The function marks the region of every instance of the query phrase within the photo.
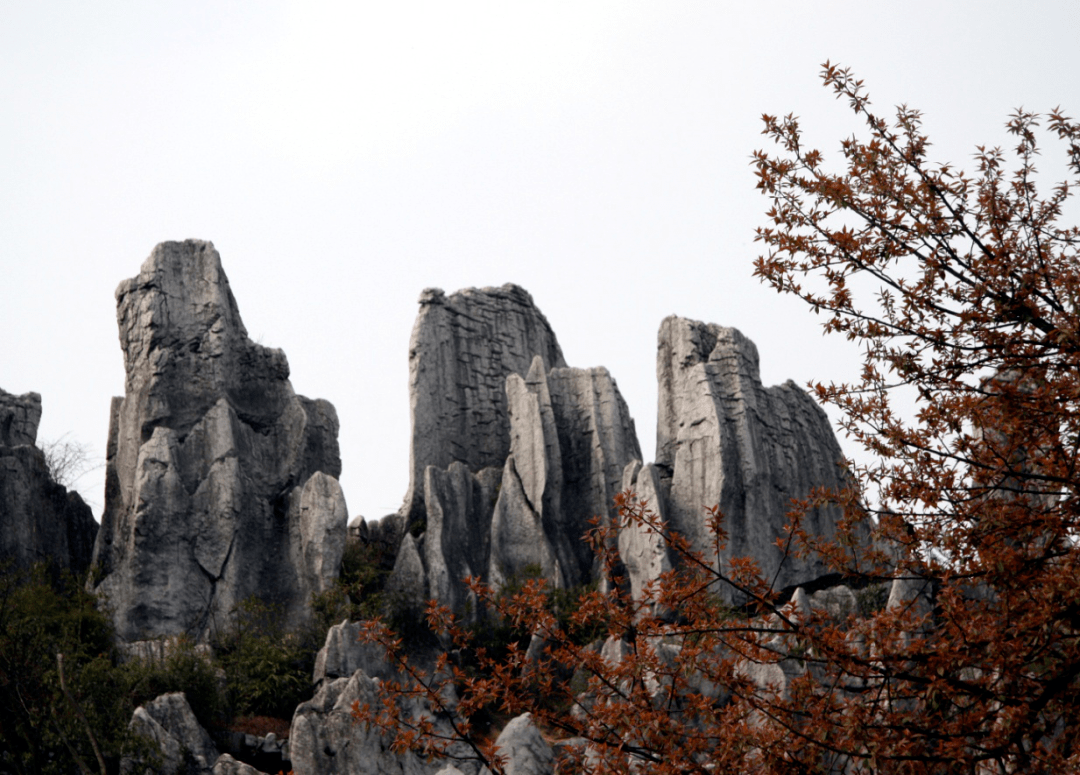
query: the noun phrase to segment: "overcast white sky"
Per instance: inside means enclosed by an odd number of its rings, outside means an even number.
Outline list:
[[[819,81],[825,59],[854,67],[881,112],[902,101],[924,110],[936,157],[968,167],[975,144],[1005,144],[1004,121],[1015,107],[1080,113],[1080,2],[649,2],[228,2],[0,2],[0,389],[43,394],[42,439],[69,434],[104,456],[110,397],[124,393],[113,293],[160,241],[193,237],[215,242],[251,337],[286,351],[296,392],[333,401],[341,421],[342,482],[352,516],[379,517],[399,507],[408,479],[407,346],[420,290],[518,283],[528,289],[551,323],[572,366],[607,365],[628,401],[647,458],[653,456],[656,414],[655,337],[661,319],[671,313],[737,327],[758,343],[765,383],[848,378],[858,357],[846,342],[823,339],[816,319],[794,298],[779,296],[752,278],[753,233],[768,205],[755,189],[749,155],[762,145],[760,114],[796,112],[813,143],[835,159],[839,141],[859,126]],[[103,470],[77,483],[100,516]]]

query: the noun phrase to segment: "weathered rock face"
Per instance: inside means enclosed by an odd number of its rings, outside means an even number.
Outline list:
[[[325,589],[338,572],[346,534],[346,507],[336,478],[340,473],[337,414],[329,402],[295,396],[288,380],[289,370],[285,354],[250,341],[213,244],[189,240],[158,245],[137,275],[117,288],[118,320],[126,372],[125,397],[114,399],[107,456],[106,504],[93,558],[106,575],[97,589],[107,595],[120,636],[129,640],[187,632],[202,637],[241,600],[253,595],[282,606],[289,622],[296,625],[307,616],[310,594]]]
[[[160,768],[149,769],[142,763],[126,757],[121,763],[121,772],[129,775],[155,772],[165,775],[179,775],[183,773],[210,773],[219,757],[218,752],[207,732],[200,726],[183,693],[177,692],[162,695],[135,710],[129,727],[134,733],[146,738],[156,749],[161,759]]]
[[[293,771],[313,775],[430,775],[441,768],[437,763],[425,761],[413,753],[399,754],[390,750],[390,739],[379,730],[356,723],[352,713],[354,703],[376,705],[379,701],[376,681],[359,670],[350,677],[337,679],[323,684],[313,699],[300,705],[294,714],[290,732],[290,754]]]
[[[492,517],[503,474],[498,468],[486,468],[475,474],[469,471],[464,464],[455,462],[446,471],[430,466],[425,471],[426,530],[424,536],[424,561],[428,586],[428,595],[459,611],[471,602],[473,611],[477,611],[474,597],[462,580],[470,576],[483,577],[486,572],[490,548],[490,534]]]
[[[42,413],[41,395],[34,393],[28,393],[18,396],[0,390],[0,446],[10,447],[35,445],[39,425]]]
[[[496,741],[498,753],[505,758],[504,767],[507,775],[551,775],[554,771],[555,758],[552,749],[544,739],[529,714],[525,713],[511,720],[500,733]],[[481,775],[491,775],[488,769],[484,768]]]
[[[226,753],[221,755],[213,766],[212,775],[268,775],[250,765],[236,760],[231,755]]]
[[[440,289],[426,289],[420,297],[421,310],[414,325],[410,347],[411,479],[402,512],[412,521],[422,518],[426,468],[433,466],[446,471],[454,461],[462,463],[474,473],[488,467],[501,468],[509,451],[509,423],[506,410],[505,379],[511,373],[525,375],[535,355],[540,357],[546,369],[565,365],[556,337],[529,294],[518,286],[508,284],[498,288],[466,289],[447,297]]]
[[[613,497],[621,488],[624,467],[641,456],[633,421],[613,379],[605,369],[554,368],[547,372],[537,357],[525,378],[510,374],[506,386],[510,418],[510,451],[502,476],[502,485],[492,518],[489,575],[494,584],[536,569],[559,587],[589,582],[594,574],[593,556],[582,539],[592,517],[613,518]]]
[[[387,661],[385,649],[377,644],[361,643],[359,639],[362,623],[345,621],[329,628],[324,645],[317,654],[313,674],[313,683],[318,685],[327,680],[350,677],[360,669],[369,677],[381,680],[389,680],[397,677],[396,669]]]
[[[618,549],[630,586],[632,597],[637,600],[641,599],[647,584],[672,568],[672,562],[666,542],[660,534],[643,524],[632,523],[621,528],[618,534]],[[661,522],[666,520],[662,501],[660,475],[654,464],[643,465],[635,460],[624,469],[621,491],[633,491],[641,504]]]
[[[588,582],[593,572],[593,557],[581,539],[592,516],[610,517],[625,465],[641,455],[632,420],[613,379],[605,369],[567,369],[552,329],[524,290],[510,284],[497,289],[465,290],[448,298],[440,291],[424,291],[410,354],[410,385],[413,420],[411,485],[402,510],[403,526],[417,536],[402,539],[387,589],[415,607],[431,596],[459,611],[478,609],[462,579],[471,575],[495,582],[539,571],[560,586]]]
[[[839,465],[842,455],[826,416],[806,392],[791,382],[765,389],[760,382],[757,349],[738,330],[672,317],[661,323],[657,366],[659,386],[657,465],[665,475],[663,505],[670,524],[689,538],[697,549],[707,553],[710,541],[704,508],[720,505],[729,541],[719,560],[745,556],[755,557],[766,577],[776,577],[779,588],[807,582],[825,571],[817,560],[784,559],[775,542],[782,534],[792,498],[806,497],[814,486],[839,487],[843,484]],[[810,534],[834,536],[838,510],[821,508],[808,514],[804,526]]]
[[[55,566],[81,572],[88,568],[98,527],[90,509],[75,491],[69,492],[51,478],[43,451],[35,446],[42,407],[40,394],[32,393],[16,396],[0,390],[0,557],[13,560],[17,566],[26,567],[36,562],[48,560]]]

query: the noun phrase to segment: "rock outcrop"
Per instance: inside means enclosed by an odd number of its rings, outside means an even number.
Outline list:
[[[610,518],[626,464],[641,456],[634,425],[614,380],[606,370],[566,368],[553,331],[525,291],[510,284],[498,289],[464,290],[447,298],[440,290],[424,291],[410,351],[410,396],[413,413],[411,485],[402,509],[404,534],[386,587],[397,601],[418,609],[427,598],[435,598],[456,610],[478,613],[473,596],[461,579],[471,575],[498,584],[515,577],[540,573],[560,587],[589,582],[594,574],[592,554],[582,539],[592,517]]]
[[[686,536],[695,548],[710,555],[710,539],[704,509],[719,503],[729,541],[718,560],[747,556],[754,558],[767,578],[775,578],[778,587],[791,587],[817,578],[825,571],[818,560],[784,557],[775,540],[782,536],[792,498],[806,497],[814,487],[842,487],[841,452],[825,413],[804,390],[792,382],[766,389],[760,382],[757,347],[737,330],[672,316],[661,322],[657,367],[659,387],[656,466],[662,471],[663,508],[670,525]],[[838,510],[824,507],[807,513],[803,526],[809,533],[825,537],[834,536]]]
[[[555,758],[552,749],[544,739],[528,712],[512,719],[503,729],[496,740],[498,754],[504,758],[503,765],[506,775],[551,775],[554,771]],[[491,775],[490,770],[483,768],[480,775]]]
[[[647,584],[672,568],[672,560],[667,544],[658,530],[650,529],[648,525],[631,522],[618,531],[618,551],[626,573],[632,597],[637,600],[641,599]],[[666,520],[661,493],[661,476],[654,464],[643,465],[635,459],[624,470],[621,491],[633,491],[639,504],[649,513],[655,515],[657,528]]]
[[[289,736],[291,761],[294,772],[315,775],[430,775],[440,769],[440,764],[425,761],[412,752],[398,753],[391,750],[389,737],[380,730],[357,723],[351,711],[355,703],[376,705],[380,702],[377,681],[358,669],[351,677],[337,679],[324,683],[313,699],[300,705],[294,715]]]
[[[613,496],[620,491],[624,468],[641,455],[633,421],[613,379],[605,369],[554,368],[547,372],[537,357],[525,378],[511,374],[506,382],[510,420],[510,452],[504,466],[501,487],[492,518],[489,578],[496,585],[510,578],[538,571],[556,585],[564,587],[590,582],[595,572],[591,551],[583,539],[593,517],[610,518],[614,516]]]
[[[565,365],[558,342],[548,322],[525,290],[509,283],[499,288],[467,289],[447,296],[440,289],[426,289],[419,299],[421,309],[414,326],[410,346],[411,469],[409,490],[401,511],[413,521],[423,518],[425,472],[429,465],[444,470],[459,461],[474,473],[488,467],[501,468],[509,451],[509,423],[506,410],[505,379],[511,373],[524,375],[537,355],[548,368]]]
[[[97,589],[107,596],[120,637],[130,640],[185,633],[202,637],[238,603],[251,595],[281,606],[289,624],[297,625],[308,616],[310,595],[328,588],[338,572],[346,535],[347,509],[336,478],[340,473],[337,414],[330,403],[294,395],[284,352],[251,342],[213,244],[191,240],[158,244],[136,277],[121,283],[116,292],[121,345],[126,368],[125,397],[113,399],[107,456],[106,503],[93,557],[105,575]]]
[[[267,774],[246,763],[237,760],[227,753],[219,757],[212,770],[212,775],[267,775]]]
[[[490,551],[492,518],[502,479],[502,473],[498,468],[488,467],[475,474],[469,471],[463,463],[455,462],[445,471],[430,465],[425,472],[426,529],[424,536],[424,561],[427,581],[427,595],[459,611],[471,606],[472,611],[477,611],[475,597],[461,580],[469,576],[485,577]]]
[[[0,390],[0,558],[12,560],[16,566],[26,567],[40,561],[49,561],[53,566],[81,573],[89,567],[98,526],[90,509],[75,491],[70,492],[53,480],[43,451],[35,446],[42,409],[40,394],[32,393],[16,396]]]
[[[385,649],[377,644],[359,642],[359,635],[363,624],[346,620],[329,628],[323,647],[317,652],[313,674],[313,683],[319,685],[328,680],[350,677],[360,669],[369,677],[384,680],[388,680],[398,677],[396,669],[387,661]]]
[[[145,738],[151,744],[161,761],[152,769],[141,762],[126,757],[121,763],[121,772],[130,775],[149,773],[157,773],[161,775],[187,775],[191,773],[210,773],[218,759],[219,754],[209,735],[199,724],[183,692],[176,692],[162,695],[135,710],[129,726],[132,732]]]

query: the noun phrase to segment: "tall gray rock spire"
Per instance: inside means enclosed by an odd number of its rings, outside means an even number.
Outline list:
[[[126,372],[125,396],[113,400],[107,456],[106,504],[93,556],[104,574],[98,589],[106,594],[120,635],[128,640],[187,632],[202,637],[239,602],[252,595],[281,606],[291,623],[307,617],[310,594],[328,588],[338,572],[346,531],[347,511],[337,478],[341,468],[337,443],[338,419],[331,403],[294,395],[285,354],[250,341],[213,244],[190,240],[158,244],[137,275],[117,288],[117,313]]]
[[[466,289],[448,296],[438,289],[427,289],[420,295],[420,310],[414,326],[410,346],[411,469],[409,490],[402,508],[409,522],[422,518],[426,467],[448,469],[453,462],[462,462],[473,474],[487,467],[502,467],[510,447],[505,381],[508,374],[526,375],[535,356],[539,356],[547,369],[565,364],[558,342],[548,322],[525,290],[509,283],[498,288]]]
[[[469,592],[461,581],[466,574],[497,582],[538,569],[558,585],[586,583],[594,573],[592,553],[582,539],[592,516],[610,518],[625,466],[641,455],[632,419],[613,379],[604,368],[576,369],[566,367],[553,331],[524,289],[506,284],[500,288],[468,289],[447,297],[439,290],[424,291],[410,351],[410,394],[412,410],[412,479],[402,512],[420,540],[403,542],[389,585],[420,598],[419,590],[457,609],[468,608]]]
[[[767,389],[760,382],[758,353],[754,344],[737,330],[671,316],[660,326],[657,365],[659,392],[656,464],[665,479],[664,514],[672,526],[686,536],[699,551],[708,552],[711,536],[707,530],[704,508],[719,504],[729,538],[720,560],[749,555],[757,560],[763,573],[782,587],[804,583],[825,572],[819,561],[785,558],[776,543],[788,521],[792,498],[805,498],[815,486],[838,488],[844,484],[839,464],[843,456],[824,411],[793,381]],[[834,535],[839,512],[834,507],[810,511],[803,526],[810,534],[827,537]]]

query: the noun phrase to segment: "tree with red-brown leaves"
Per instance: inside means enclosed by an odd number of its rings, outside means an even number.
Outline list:
[[[598,527],[591,540],[614,582],[581,596],[572,612],[554,610],[543,581],[529,581],[511,594],[472,584],[489,613],[535,639],[527,656],[523,642],[488,652],[443,608],[431,605],[429,619],[452,647],[432,671],[420,672],[401,659],[407,679],[388,684],[385,705],[356,709],[363,720],[391,729],[399,746],[442,752],[451,740],[466,742],[453,750],[502,771],[496,748],[479,719],[530,711],[543,730],[577,741],[565,747],[564,771],[647,773],[788,772],[1080,772],[1080,230],[1058,226],[1065,202],[1080,179],[1080,125],[1056,110],[1044,117],[1018,110],[1006,125],[1017,142],[1012,170],[1002,150],[978,147],[974,176],[929,160],[919,112],[902,106],[891,123],[873,112],[861,81],[827,62],[822,78],[865,124],[864,137],[841,142],[843,168],[829,172],[822,153],[804,148],[797,118],[764,116],[765,132],[779,151],[754,153],[759,188],[771,202],[754,273],[779,291],[799,297],[824,318],[824,328],[858,342],[865,356],[860,379],[850,384],[813,384],[817,398],[842,412],[842,428],[870,454],[865,463],[848,463],[850,487],[842,492],[813,492],[793,507],[781,547],[820,554],[865,603],[888,592],[888,605],[812,606],[803,592],[783,598],[748,558],[720,565],[697,553],[628,493],[620,497],[620,523]],[[679,561],[634,600],[618,581],[614,533],[629,526],[661,536]],[[1043,196],[1036,189],[1036,133],[1042,124],[1066,146],[1068,179]],[[802,531],[800,513],[826,502],[842,506],[846,529],[830,543]],[[402,693],[417,692],[450,722],[400,712]],[[717,544],[725,542],[723,515],[713,508],[708,519]],[[748,604],[733,610],[720,586],[735,587]],[[369,638],[400,646],[379,624],[372,624]],[[451,709],[445,687],[450,682],[461,699]]]

